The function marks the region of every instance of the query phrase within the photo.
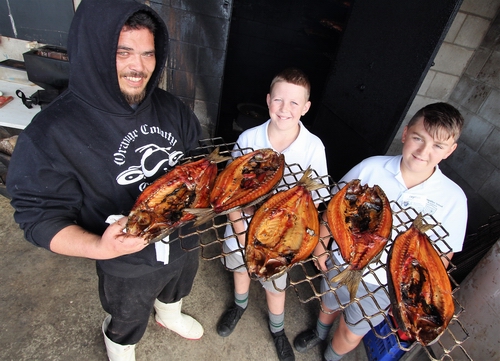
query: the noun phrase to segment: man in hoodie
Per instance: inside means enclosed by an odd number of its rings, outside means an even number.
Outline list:
[[[59,254],[96,259],[100,299],[104,310],[109,314],[102,326],[108,357],[112,360],[135,360],[135,346],[145,332],[149,317],[154,307],[156,322],[186,338],[200,339],[204,329],[195,319],[181,313],[182,298],[189,294],[198,268],[199,252],[184,250],[196,248],[197,237],[175,240],[177,233],[170,235],[171,242],[159,242],[147,245],[143,239],[124,235],[123,231],[127,218],[115,215],[127,215],[139,194],[150,183],[173,167],[181,157],[197,147],[201,132],[199,121],[190,109],[177,98],[157,87],[167,56],[168,32],[161,18],[150,8],[133,0],[83,0],[75,14],[69,33],[68,50],[71,71],[68,89],[37,115],[20,135],[10,164],[7,185],[15,212],[15,219],[23,230],[27,241]]]

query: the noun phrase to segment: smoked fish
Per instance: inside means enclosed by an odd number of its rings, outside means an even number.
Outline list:
[[[444,265],[438,253],[431,243],[425,232],[434,226],[423,223],[421,213],[415,219],[411,227],[405,232],[397,236],[391,247],[388,258],[388,285],[394,316],[400,329],[404,331],[409,338],[415,339],[423,345],[428,346],[435,342],[447,327],[454,314],[454,303],[450,281]]]
[[[218,172],[217,163],[225,161],[231,158],[220,156],[218,147],[210,154],[198,160],[178,165],[144,189],[137,199],[129,214],[125,233],[135,236],[143,237],[149,244],[158,241],[170,234],[177,228],[194,219],[195,215],[185,212],[185,208],[190,207],[195,208],[209,206],[209,195],[215,181]]]
[[[189,212],[197,216],[195,223],[196,226],[206,222],[218,215],[226,214],[239,209],[245,208],[258,203],[269,196],[272,191],[276,188],[283,177],[285,165],[284,155],[280,154],[269,148],[266,148],[253,151],[238,157],[228,164],[219,174],[216,179],[210,195],[210,208],[202,209],[189,209]]]
[[[327,208],[327,222],[333,237],[338,246],[343,259],[349,264],[341,273],[332,278],[331,282],[335,282],[347,286],[350,294],[351,301],[354,299],[365,268],[371,263],[378,260],[390,236],[392,228],[392,213],[389,202],[383,190],[377,185],[370,187],[366,185],[361,185],[360,179],[355,179],[346,184],[342,189],[333,196]]]
[[[307,258],[313,251],[319,240],[319,220],[318,213],[310,191],[324,187],[322,183],[314,181],[310,177],[312,170],[308,168],[297,184],[288,190],[279,192],[273,195],[258,208],[251,219],[246,236],[246,244],[245,261],[248,272],[252,279],[260,278],[267,280],[281,276],[294,264]]]

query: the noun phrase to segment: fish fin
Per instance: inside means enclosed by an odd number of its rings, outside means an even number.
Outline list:
[[[433,228],[435,226],[431,224],[425,224],[423,221],[423,215],[420,213],[419,212],[416,218],[415,218],[413,222],[413,226],[417,229],[422,233],[424,233]]]
[[[380,260],[384,250],[383,248],[378,254],[374,256],[370,263],[370,264],[372,263],[377,264],[381,264],[382,262]],[[390,240],[389,239],[382,237],[380,237],[384,239],[386,243]]]
[[[148,241],[149,244],[155,243],[162,240],[166,237],[173,233],[173,231],[183,225],[184,224],[181,224],[177,226],[163,231],[158,235],[149,240]]]
[[[318,181],[311,178],[310,177],[312,173],[313,169],[309,166],[305,171],[303,175],[300,179],[298,183],[303,185],[308,191],[312,191],[326,187],[326,185]]]
[[[195,216],[196,216],[196,220],[195,220],[193,225],[196,227],[207,222],[215,217],[215,213],[212,208],[185,208],[184,211]]]
[[[353,301],[357,292],[363,274],[363,270],[352,270],[348,268],[343,271],[331,279],[331,282],[336,283],[340,285],[345,285],[348,289],[350,296],[350,301]]]
[[[232,157],[230,156],[221,156],[220,153],[220,149],[218,146],[213,152],[208,155],[207,159],[212,162],[215,163],[219,163],[232,159]]]

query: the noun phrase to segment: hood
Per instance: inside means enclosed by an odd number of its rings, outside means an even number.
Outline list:
[[[76,12],[71,25],[68,38],[68,52],[70,68],[69,90],[75,94],[90,105],[103,111],[118,115],[128,115],[134,112],[121,93],[118,82],[116,66],[116,54],[119,35],[126,20],[134,13],[140,10],[148,11],[157,21],[157,28],[154,36],[155,40],[156,66],[147,86],[145,99],[142,104],[146,103],[149,99],[160,78],[168,54],[168,32],[165,24],[159,16],[149,7],[134,0],[82,0]]]

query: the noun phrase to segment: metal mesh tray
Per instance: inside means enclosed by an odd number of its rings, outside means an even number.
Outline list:
[[[289,288],[293,289],[301,304],[316,300],[320,301],[322,296],[327,293],[333,293],[339,302],[339,309],[334,311],[342,310],[354,302],[358,304],[364,316],[359,322],[368,321],[377,338],[384,339],[392,335],[396,337],[400,350],[409,351],[421,345],[417,342],[406,342],[399,337],[397,328],[393,324],[389,308],[378,307],[378,312],[368,315],[364,312],[359,299],[355,298],[352,302],[342,303],[336,294],[338,288],[331,283],[326,273],[317,269],[315,265],[315,256],[310,257],[292,266],[288,271],[288,284],[284,290],[273,284],[278,291],[284,291]],[[456,269],[451,261],[447,270],[453,290],[453,297],[455,304],[455,310],[454,315],[448,327],[435,344],[423,348],[431,360],[453,360],[453,356],[463,359],[472,360],[462,345],[470,336],[458,318],[464,311],[464,307],[459,303],[454,295],[459,289],[458,285],[450,274]],[[180,229],[178,238],[169,241],[180,241],[182,246],[183,240],[196,235],[199,239],[196,247],[182,247],[187,251],[199,249],[203,260],[212,260],[221,259],[227,270],[235,271],[224,264],[224,256],[234,252],[244,252],[243,247],[229,253],[225,253],[222,246],[225,241],[224,230],[231,222],[225,215],[221,215],[198,227],[185,227]],[[394,237],[408,230],[418,213],[412,208],[404,208],[392,200],[391,207],[393,211],[393,236],[383,251],[388,256]],[[427,234],[431,233],[433,244],[441,257],[452,250],[444,239],[449,235],[441,224],[430,215],[424,215],[424,222],[435,226]],[[237,143],[226,143],[219,137],[200,141],[199,152],[206,154],[218,147],[221,155],[232,156],[233,148],[253,150],[249,148],[240,148]],[[382,282],[377,276],[375,272],[381,269],[386,269],[386,265],[382,260],[369,265],[366,270],[364,276],[371,273],[377,282],[377,288],[370,291],[363,278],[359,287],[365,289],[367,294],[361,298],[371,297],[377,305],[374,295],[377,291],[383,291],[389,296],[387,289],[387,282]],[[286,190],[294,186],[306,171],[299,164],[286,164],[285,171],[285,176],[288,180],[284,180],[276,191]],[[314,170],[311,179],[323,183],[329,194],[337,193],[340,184],[335,183],[328,174],[320,176]],[[390,329],[390,333],[382,334],[378,333],[371,321],[372,317],[383,315]],[[318,204],[318,208],[320,219],[325,211],[330,197],[321,195],[319,191],[313,191],[313,197]],[[331,235],[319,239],[327,250]],[[330,287],[327,291],[322,292],[320,286],[321,280],[325,280]],[[204,155],[199,155],[184,159],[186,162],[198,159]],[[328,271],[334,268],[339,269],[348,265],[346,263],[341,265],[334,265]],[[334,249],[325,252],[329,258],[333,257]],[[251,217],[242,217],[248,223]],[[221,170],[226,164],[220,164]]]

